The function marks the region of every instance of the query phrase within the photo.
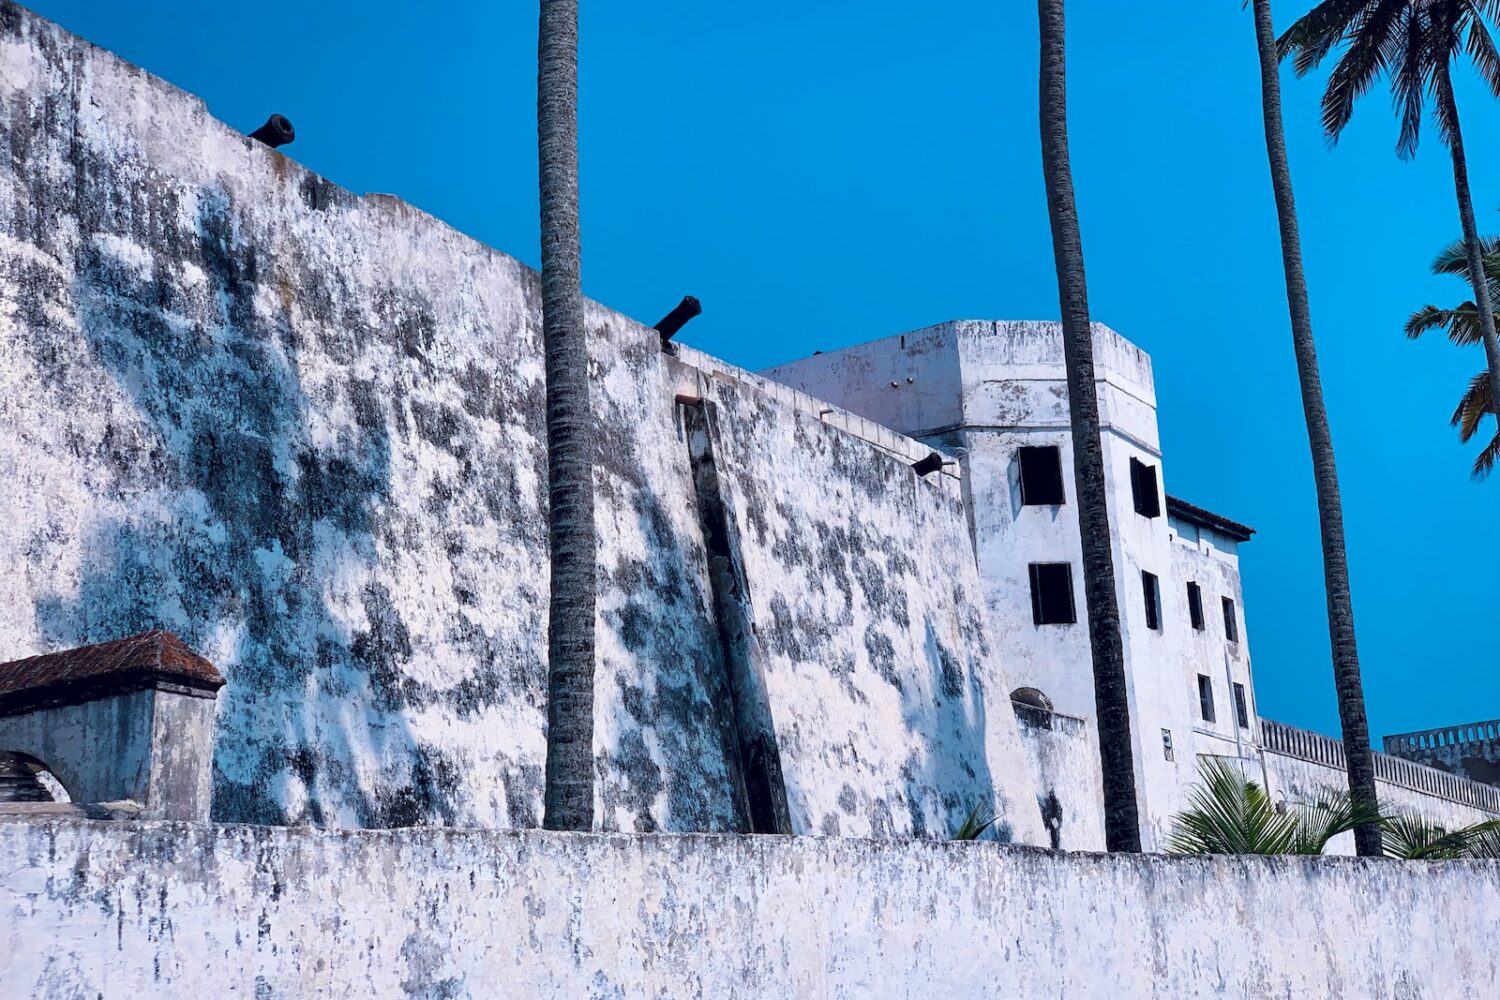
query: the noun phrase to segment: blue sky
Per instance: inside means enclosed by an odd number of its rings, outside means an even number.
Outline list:
[[[690,291],[706,306],[683,339],[753,369],[952,318],[1054,318],[1058,310],[1036,135],[1036,18],[1032,3],[954,0],[938,6],[885,0],[724,4],[662,0],[652,3],[584,2],[581,113],[585,292],[650,323]],[[1094,313],[1154,356],[1168,490],[1260,530],[1242,551],[1249,630],[1262,714],[1337,733],[1310,466],[1295,379],[1261,127],[1252,22],[1237,0],[1163,0],[1148,7],[1109,0],[1070,0],[1072,148]],[[1394,158],[1395,125],[1383,92],[1367,97],[1339,148],[1330,151],[1317,130],[1317,82],[1285,79],[1289,139],[1324,379],[1342,474],[1358,628],[1373,733],[1500,717],[1500,689],[1482,567],[1496,556],[1500,482],[1473,484],[1447,418],[1465,381],[1483,365],[1479,350],[1403,339],[1401,323],[1421,303],[1461,301],[1464,287],[1426,272],[1433,254],[1459,234],[1448,158],[1433,133],[1410,164]],[[391,192],[535,266],[537,255],[534,2],[360,3],[30,0],[32,8],[203,98],[218,117],[248,131],[276,110],[296,123],[292,156],[354,192]],[[1500,231],[1500,106],[1468,84],[1460,92],[1481,230]],[[1296,0],[1277,5],[1279,28],[1312,5]]]

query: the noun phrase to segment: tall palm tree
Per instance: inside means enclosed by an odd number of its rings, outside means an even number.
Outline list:
[[[587,830],[592,827],[594,788],[593,725],[595,626],[594,429],[589,405],[588,358],[581,280],[581,251],[578,190],[577,106],[578,0],[540,0],[538,76],[538,120],[543,322],[545,360],[550,562],[550,599],[548,629],[548,722],[543,826],[555,830]]]
[[[1093,668],[1104,799],[1106,846],[1111,851],[1141,851],[1141,846],[1123,646],[1112,555],[1091,332],[1081,240],[1069,158],[1066,105],[1064,0],[1038,0],[1041,44],[1040,77],[1040,128],[1043,166],[1059,290],[1072,437],[1074,470],[1082,545],[1083,572]]]
[[[1412,315],[1405,326],[1406,336],[1414,338],[1432,329],[1445,329],[1452,344],[1468,346],[1482,342],[1477,308],[1471,299],[1454,308],[1442,308],[1428,304]],[[1450,420],[1450,425],[1458,428],[1461,443],[1468,443],[1475,436],[1486,413],[1496,412],[1488,369],[1477,374],[1470,382]],[[1467,250],[1462,240],[1444,249],[1431,266],[1434,273],[1458,275],[1470,280]],[[1497,278],[1500,273],[1500,238],[1490,236],[1482,241],[1483,261],[1492,302],[1496,300]],[[1474,479],[1487,478],[1500,458],[1500,428],[1476,457],[1471,468]]]
[[[1388,76],[1401,121],[1397,152],[1405,159],[1415,154],[1428,93],[1433,96],[1436,124],[1450,151],[1457,201],[1482,342],[1485,347],[1492,397],[1500,400],[1500,347],[1489,290],[1483,278],[1482,247],[1474,217],[1462,131],[1451,76],[1453,63],[1466,51],[1490,91],[1500,97],[1500,56],[1485,20],[1500,15],[1500,0],[1324,0],[1288,30],[1279,43],[1281,53],[1292,53],[1299,76],[1311,71],[1330,51],[1343,45],[1344,51],[1334,67],[1322,101],[1324,130],[1335,141],[1351,118],[1355,101],[1382,75]]]
[[[1334,451],[1323,397],[1301,251],[1299,231],[1283,127],[1277,53],[1269,0],[1252,0],[1259,57],[1264,126],[1273,192],[1277,209],[1292,336],[1304,414],[1313,465],[1323,557],[1324,581],[1334,677],[1351,796],[1378,809],[1374,763],[1364,702],[1351,599],[1341,500]],[[1356,830],[1356,848],[1361,855],[1381,854],[1380,828],[1371,822]]]

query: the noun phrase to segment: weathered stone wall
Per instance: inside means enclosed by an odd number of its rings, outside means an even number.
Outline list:
[[[1042,819],[1052,847],[1065,850],[1084,851],[1103,851],[1106,847],[1103,812],[1101,762],[1094,728],[1083,719],[1018,705],[1016,711],[1021,737],[1035,781]]]
[[[1014,998],[1221,997],[1230,1000],[1489,1000],[1500,977],[1500,862],[1403,863],[1334,858],[1179,858],[1058,853],[998,845],[765,837],[575,835],[429,830],[339,832],[296,829],[34,821],[0,823],[0,993],[7,996],[133,998],[144,997],[568,997],[843,998],[1004,996]]]
[[[234,821],[376,827],[415,825],[528,826],[538,823],[544,742],[546,562],[543,384],[537,275],[389,196],[357,197],[215,121],[199,101],[7,2],[0,4],[0,264],[0,479],[13,486],[0,537],[0,653],[17,657],[167,626],[224,671],[214,763],[214,817]],[[967,800],[994,796],[1016,838],[1043,839],[1001,672],[984,637],[982,600],[949,477],[919,483],[893,449],[834,428],[746,382],[722,400],[727,479],[744,523],[755,627],[794,685],[771,685],[800,832],[944,835]],[[688,449],[674,397],[681,375],[650,329],[591,304],[591,373],[601,436],[597,477],[600,597],[596,730],[599,824],[606,830],[743,830],[723,655]]]

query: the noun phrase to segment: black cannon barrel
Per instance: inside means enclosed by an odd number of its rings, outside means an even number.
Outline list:
[[[290,121],[285,117],[279,114],[272,114],[268,119],[265,124],[253,132],[249,133],[249,137],[263,143],[272,148],[291,143],[295,138],[295,131]]]
[[[941,469],[944,463],[943,456],[936,452],[932,452],[912,465],[913,471],[919,476],[926,476]]]
[[[691,319],[701,314],[702,310],[701,304],[696,297],[689,295],[684,297],[679,304],[656,324],[654,328],[660,333],[661,339],[664,344],[669,341]]]

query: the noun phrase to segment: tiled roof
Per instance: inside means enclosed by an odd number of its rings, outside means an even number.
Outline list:
[[[1168,495],[1166,499],[1168,514],[1201,526],[1217,531],[1238,541],[1248,541],[1255,532],[1255,529],[1197,506],[1179,498]]]
[[[215,692],[226,683],[219,671],[170,632],[155,629],[131,637],[0,663],[0,714],[19,711],[39,703],[71,703],[153,686],[162,681],[205,692]]]

